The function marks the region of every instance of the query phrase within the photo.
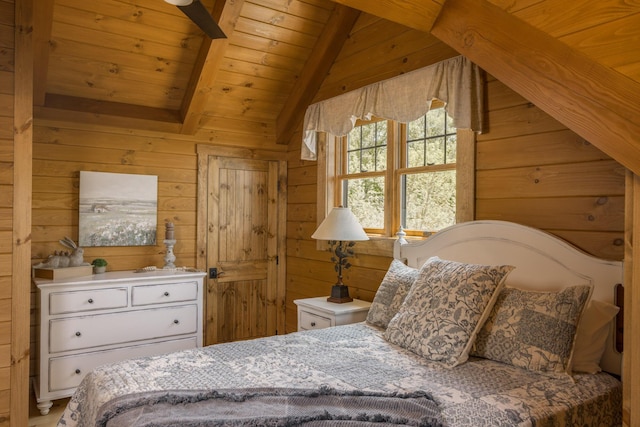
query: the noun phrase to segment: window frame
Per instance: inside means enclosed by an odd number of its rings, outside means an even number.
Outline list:
[[[400,175],[409,171],[415,174],[420,168],[400,168],[401,161],[406,155],[405,143],[396,148],[396,141],[405,140],[406,126],[393,121],[387,121],[395,124],[387,127],[387,168],[385,172],[385,209],[384,230],[366,230],[371,240],[359,243],[359,252],[369,254],[390,256],[393,252],[393,244],[400,229]],[[342,166],[338,164],[336,151],[339,147],[345,150],[341,158],[345,158],[347,136],[334,136],[320,131],[318,135],[318,186],[317,209],[318,224],[323,220],[331,209],[342,204],[339,190]],[[456,223],[473,220],[475,216],[475,157],[476,133],[468,129],[457,129],[456,166]],[[408,233],[413,238],[420,239],[428,237],[428,233]],[[441,166],[443,170],[452,168],[446,165],[423,167],[431,171]],[[370,172],[356,174],[360,177],[372,176]],[[355,126],[362,125],[359,120]],[[351,179],[356,175],[350,174]],[[376,172],[376,177],[381,173]]]

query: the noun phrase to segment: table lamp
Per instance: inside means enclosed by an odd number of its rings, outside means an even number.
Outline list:
[[[355,216],[348,207],[335,207],[318,227],[311,237],[318,240],[328,240],[333,255],[330,261],[334,262],[337,275],[337,282],[332,288],[330,297],[326,300],[336,303],[342,303],[349,302],[353,300],[349,295],[348,287],[342,281],[342,269],[348,269],[351,265],[346,258],[354,255],[353,247],[356,241],[370,240]]]

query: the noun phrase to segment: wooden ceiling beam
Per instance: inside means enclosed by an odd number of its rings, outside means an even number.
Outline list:
[[[303,120],[306,109],[311,103],[322,84],[341,48],[348,37],[360,13],[358,10],[337,4],[334,9],[319,39],[295,84],[276,121],[276,143],[281,144],[288,144],[292,138],[296,128]]]
[[[228,38],[212,40],[205,35],[182,103],[181,112],[183,123],[180,133],[187,134],[195,134],[197,130],[214,83],[229,43],[229,37],[233,32],[245,0],[216,0],[212,15]]]
[[[39,0],[37,3],[37,13],[34,13],[33,19],[34,65],[33,101],[35,106],[42,106],[45,102],[47,76],[50,54],[50,44],[55,0]]]
[[[533,27],[485,0],[447,0],[431,32],[435,36],[465,56],[541,109],[635,173],[640,173],[640,84],[617,72],[587,57],[547,34]]]
[[[156,108],[113,102],[95,100],[62,95],[46,94],[45,106],[34,106],[34,115],[36,119],[70,122],[78,122],[117,127],[151,130],[163,132],[179,133],[181,126],[179,111]]]
[[[400,23],[408,27],[422,31],[429,32],[439,14],[445,0],[377,0],[373,1],[369,0],[331,0],[337,3],[386,19],[390,21]]]

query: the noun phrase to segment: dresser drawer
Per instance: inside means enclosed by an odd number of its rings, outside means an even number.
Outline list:
[[[177,283],[132,286],[132,305],[136,306],[185,301],[192,301],[197,299],[198,287],[197,282],[183,282]]]
[[[160,308],[151,308],[144,310],[68,318],[51,320],[49,324],[49,349],[51,353],[117,344],[134,341],[184,334],[195,333],[198,328],[198,315],[197,304]]]
[[[74,291],[54,292],[49,295],[49,313],[53,315],[86,311],[119,308],[126,307],[128,303],[127,288],[109,288],[107,289],[98,289]]]
[[[321,316],[317,314],[305,311],[301,311],[299,320],[300,324],[300,328],[305,330],[318,329],[326,328],[331,326],[331,319]]]
[[[79,355],[51,358],[49,362],[49,391],[55,391],[69,389],[77,387],[82,379],[89,371],[102,364],[111,363],[131,358],[141,357],[161,354],[191,348],[195,348],[197,344],[195,337],[183,338],[185,339],[174,340],[103,351],[80,354]]]

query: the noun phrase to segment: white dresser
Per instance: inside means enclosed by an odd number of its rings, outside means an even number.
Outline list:
[[[39,334],[39,376],[34,383],[37,405],[43,415],[48,413],[53,400],[70,396],[87,372],[99,365],[129,358],[153,355],[202,346],[203,326],[203,280],[206,273],[163,270],[138,273],[130,271],[110,272],[102,274],[59,280],[33,279],[39,290],[40,329]]]

